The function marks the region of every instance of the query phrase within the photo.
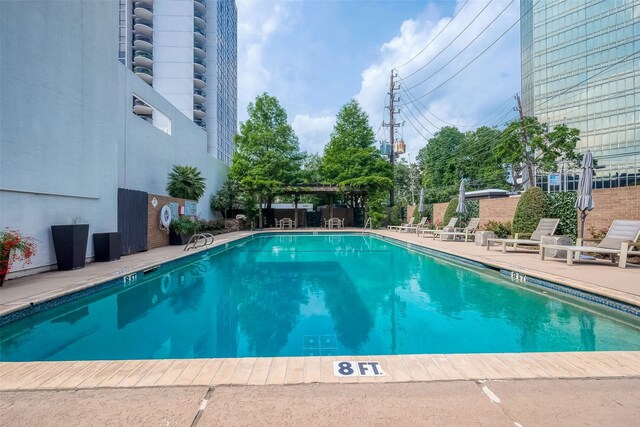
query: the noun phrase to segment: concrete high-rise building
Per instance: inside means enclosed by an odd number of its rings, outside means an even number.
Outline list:
[[[237,124],[237,9],[234,0],[120,0],[119,26],[120,34],[119,59],[137,75],[175,106],[186,116],[207,131],[208,152],[226,164],[230,164]],[[149,111],[141,105],[140,114],[144,115]],[[148,117],[156,123],[164,119],[156,117]]]
[[[612,174],[637,174],[640,166],[640,3],[636,0],[587,0],[575,1],[553,0],[521,0],[522,101],[525,115],[534,116],[551,125],[564,123],[581,131],[581,140],[578,146],[579,153],[591,150],[599,165]]]

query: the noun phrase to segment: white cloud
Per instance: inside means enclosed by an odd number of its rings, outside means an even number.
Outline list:
[[[270,40],[276,32],[287,28],[286,24],[291,16],[289,3],[271,1],[237,0],[238,18],[238,111],[240,119],[246,115],[246,107],[248,103],[254,100],[257,95],[267,90],[272,77],[270,70],[264,65],[263,56]]]
[[[301,150],[311,153],[322,153],[324,147],[328,141],[336,120],[335,116],[331,115],[326,115],[313,117],[308,114],[297,114],[294,118],[292,126],[298,137],[300,142]]]
[[[475,124],[494,108],[520,90],[520,71],[519,24],[466,69],[440,88],[419,101],[425,106],[410,103],[408,94],[403,95],[400,104],[409,104],[401,108],[407,122],[403,131],[408,152],[413,160],[421,147],[425,145],[425,139],[411,126],[410,121],[427,139],[447,122],[462,125]],[[502,34],[519,16],[519,4],[515,2],[466,50],[440,71],[436,71],[458,53],[475,37],[509,4],[508,0],[492,2],[473,24],[450,46],[445,48],[481,10],[488,2],[469,2],[460,12],[454,21],[414,60],[407,65],[399,68],[400,77],[405,78],[406,87],[410,87],[433,74],[426,82],[410,90],[413,97],[418,97],[432,90],[467,64]],[[441,16],[438,8],[431,3],[421,16],[404,21],[397,36],[380,47],[380,59],[363,71],[360,92],[355,96],[370,116],[373,127],[377,128],[381,120],[387,119],[388,112],[383,116],[382,102],[389,89],[390,70],[407,62],[423,48],[451,20],[451,16]],[[410,77],[406,77],[430,60],[430,64]],[[465,1],[459,0],[456,6],[457,11]],[[435,55],[444,49],[443,53],[434,59]],[[458,127],[464,132],[470,128]],[[438,119],[429,113],[434,112]]]

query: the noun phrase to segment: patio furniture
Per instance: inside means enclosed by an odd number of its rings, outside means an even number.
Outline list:
[[[337,228],[344,228],[344,219],[336,218],[330,218],[328,221],[328,226],[330,229]]]
[[[476,245],[481,246],[486,246],[487,244],[487,240],[491,238],[496,238],[496,234],[492,231],[488,231],[480,230],[475,232],[474,241]]]
[[[284,218],[278,221],[279,227],[281,229],[293,229],[295,225],[294,221],[292,219],[288,218]]]
[[[575,246],[547,245],[541,246],[540,253],[541,259],[544,260],[548,249],[559,249],[566,250],[567,254],[566,260],[568,265],[573,265],[574,259],[580,259],[581,252],[611,255],[611,261],[615,264],[615,258],[618,257],[618,267],[625,268],[628,255],[636,255],[640,256],[640,250],[630,250],[629,247],[640,247],[640,242],[636,242],[640,236],[640,221],[636,220],[614,220],[605,237],[597,246],[583,246],[584,241],[594,241],[578,239]]]
[[[404,227],[401,226],[399,230],[401,231],[403,230],[407,232],[407,233],[411,232],[415,232],[417,233],[419,229],[424,228],[426,225],[427,218],[425,217],[423,218],[422,218],[418,224],[406,226]]]
[[[487,239],[487,250],[490,250],[492,244],[496,243],[501,244],[503,253],[506,253],[506,249],[507,245],[513,245],[514,251],[517,250],[518,245],[533,246],[539,246],[542,236],[550,235],[554,234],[559,222],[559,219],[547,218],[543,218],[539,222],[535,231],[531,233],[529,239],[522,239],[519,237],[529,235],[528,233],[520,233],[515,235],[515,238],[511,239],[505,239],[493,238]]]
[[[415,219],[413,217],[411,218],[410,218],[409,222],[401,224],[400,226],[395,226],[391,225],[387,227],[389,229],[387,230],[392,230],[399,231],[401,228],[406,227],[412,226],[414,223]]]
[[[562,235],[555,236],[543,236],[541,239],[541,246],[572,246],[573,244],[571,237]],[[551,248],[546,251],[546,257],[553,258],[560,258],[565,259],[567,254],[566,250],[562,249],[551,249]]]
[[[455,226],[458,220],[458,218],[456,217],[452,217],[447,225],[448,226],[442,227],[444,228],[428,229],[422,230],[420,234],[422,237],[426,237],[427,234],[433,234],[437,232],[448,231],[456,231]],[[451,226],[454,230],[448,229],[446,228]]]
[[[464,237],[464,241],[468,242],[470,238],[475,238],[474,234],[480,222],[479,218],[471,218],[468,225],[461,229],[454,229],[454,231],[438,230],[434,230],[433,239],[439,236],[441,241],[443,240],[443,237],[451,237],[453,241],[459,237]]]

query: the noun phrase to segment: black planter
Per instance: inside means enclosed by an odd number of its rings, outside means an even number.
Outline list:
[[[106,262],[120,259],[121,255],[121,232],[110,232],[108,233],[94,233],[93,237],[95,256],[95,262]]]
[[[169,236],[170,241],[170,245],[186,245],[192,236],[191,234],[187,235],[179,235],[172,231],[170,231]]]
[[[57,260],[58,270],[70,270],[82,268],[85,266],[86,251],[87,247],[89,224],[73,224],[71,225],[52,225],[51,227],[55,251]]]

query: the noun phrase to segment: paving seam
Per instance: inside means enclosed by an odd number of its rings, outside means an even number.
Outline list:
[[[201,404],[196,413],[193,420],[192,419],[191,427],[196,427],[208,405],[209,400],[210,401],[215,389],[214,387],[209,387],[201,400]]]

